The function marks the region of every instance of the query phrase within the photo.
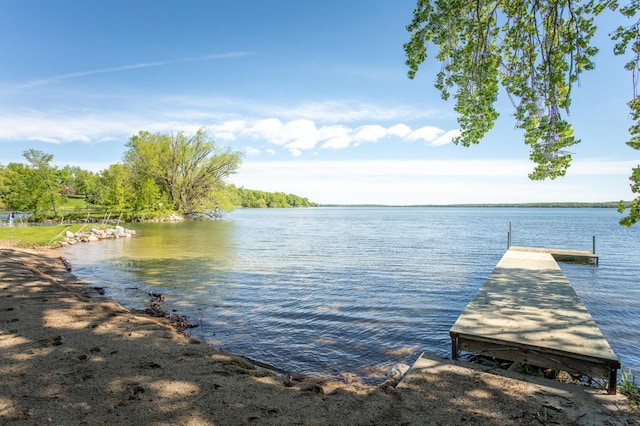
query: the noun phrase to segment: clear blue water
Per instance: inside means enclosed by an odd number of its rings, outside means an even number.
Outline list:
[[[149,291],[166,294],[166,309],[174,309],[200,326],[188,332],[218,348],[264,362],[296,374],[333,377],[350,372],[369,384],[379,380],[390,365],[399,362],[411,364],[422,351],[450,355],[449,329],[483,283],[506,249],[510,222],[514,245],[592,250],[592,236],[596,236],[596,250],[600,256],[599,267],[561,263],[561,267],[626,368],[640,372],[640,225],[629,229],[617,225],[620,215],[612,209],[506,208],[362,208],[242,209],[229,214],[224,221],[126,225],[139,231],[139,237],[79,245],[62,251],[78,277],[105,288],[108,296],[129,307],[142,308],[149,302]]]

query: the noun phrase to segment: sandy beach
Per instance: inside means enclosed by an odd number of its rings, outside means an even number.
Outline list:
[[[638,413],[632,411],[623,395],[608,396],[605,391],[501,371],[492,371],[467,363],[428,358],[400,382],[390,380],[377,386],[326,382],[310,379],[300,381],[256,366],[245,358],[225,353],[196,341],[176,330],[167,320],[128,310],[76,279],[55,250],[29,250],[0,246],[0,424],[21,425],[45,424],[76,425],[246,425],[461,425],[569,424],[586,425],[638,425]]]

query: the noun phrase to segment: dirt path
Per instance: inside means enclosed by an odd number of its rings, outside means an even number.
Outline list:
[[[623,396],[609,396],[604,392],[547,381],[532,384],[526,376],[504,377],[463,364],[434,360],[427,368],[414,370],[400,385],[386,383],[376,387],[293,381],[256,367],[243,358],[223,353],[194,341],[176,331],[164,320],[134,313],[107,299],[95,297],[96,292],[67,272],[57,252],[0,248],[0,424],[130,425],[294,425],[438,425],[589,424],[638,425],[638,417],[625,411],[628,406]]]

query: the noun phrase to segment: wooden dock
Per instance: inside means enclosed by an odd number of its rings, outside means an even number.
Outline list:
[[[582,263],[589,263],[598,265],[599,260],[599,256],[594,253],[586,251],[562,249],[529,247],[511,246],[509,250],[543,253],[551,254],[554,259],[558,261],[568,261]]]
[[[504,255],[475,297],[466,307],[450,331],[453,359],[457,358],[460,351],[473,352],[501,359],[608,379],[609,383],[609,393],[616,394],[617,371],[620,367],[620,362],[602,333],[560,269],[553,255],[553,250],[517,247],[511,247]],[[572,257],[581,254],[595,256],[588,252],[572,252]]]

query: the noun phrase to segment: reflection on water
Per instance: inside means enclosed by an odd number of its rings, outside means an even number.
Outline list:
[[[144,238],[134,238],[130,240],[122,240],[126,248],[121,247],[112,253],[117,253],[121,250],[126,250],[128,258],[132,260],[186,260],[196,258],[214,259],[218,261],[232,260],[234,255],[230,241],[233,230],[233,223],[228,221],[207,222],[203,221],[195,221],[180,223],[140,224],[130,225],[144,235]]]
[[[637,343],[640,339],[640,291],[636,282],[640,267],[636,260],[640,251],[639,229],[628,230],[617,225],[617,213],[610,209],[318,208],[314,209],[238,210],[223,221],[170,224],[131,224],[140,237],[77,246],[64,252],[79,277],[106,288],[108,295],[126,305],[140,307],[148,301],[148,291],[166,294],[168,309],[176,309],[201,327],[190,330],[195,336],[216,346],[296,373],[333,376],[348,370],[371,382],[385,373],[387,366],[397,362],[412,363],[421,351],[449,354],[449,329],[504,253],[509,221],[513,223],[513,244],[590,250],[594,234],[601,259],[599,268],[564,264],[560,265],[625,366],[640,370]]]

